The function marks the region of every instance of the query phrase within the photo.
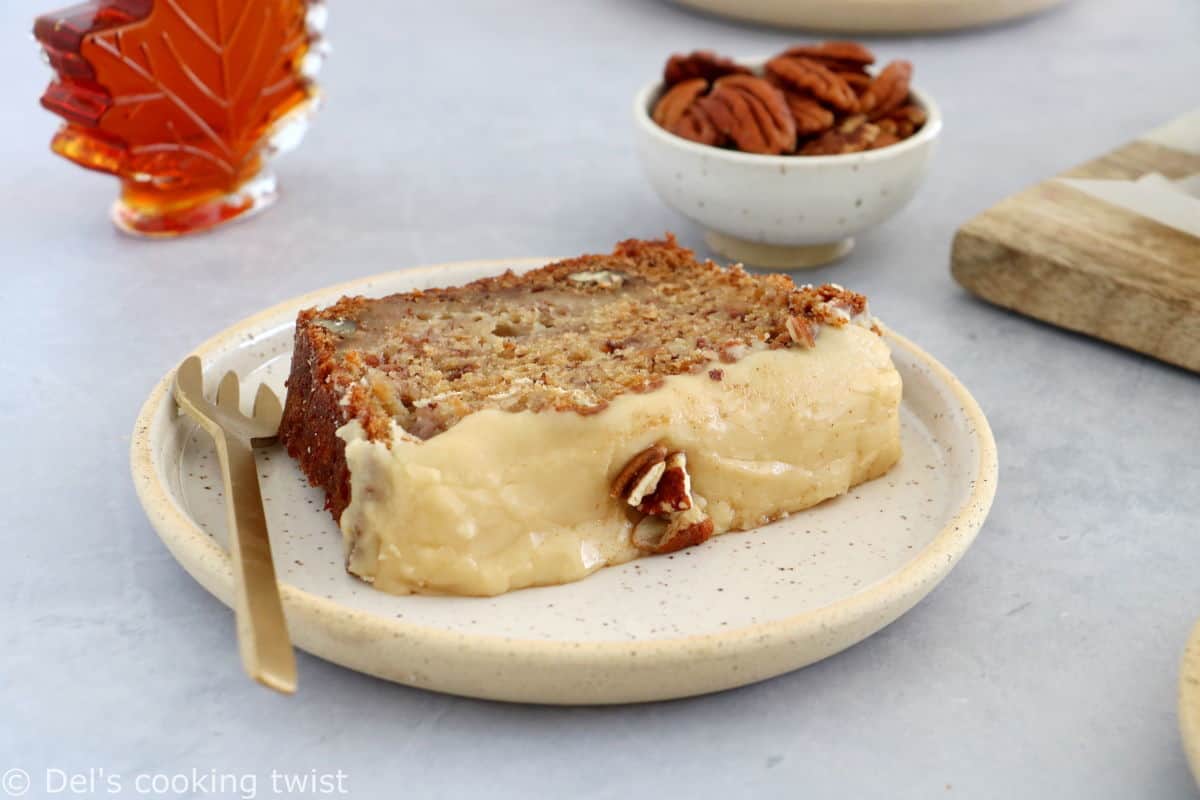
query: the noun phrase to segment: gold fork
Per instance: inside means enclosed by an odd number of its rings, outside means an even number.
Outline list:
[[[218,386],[215,405],[204,397],[202,364],[199,358],[191,355],[176,369],[173,392],[180,409],[199,424],[215,441],[225,488],[228,531],[235,586],[235,611],[239,649],[245,671],[256,681],[281,693],[294,693],[297,684],[295,659],[282,607],[273,564],[253,447],[274,443],[282,415],[279,399],[264,383],[258,387],[251,417],[241,413],[239,403],[239,378],[233,370],[226,373]]]

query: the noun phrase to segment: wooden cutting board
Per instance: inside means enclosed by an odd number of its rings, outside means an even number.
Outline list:
[[[1153,172],[1173,181],[1200,173],[1200,113],[1199,109],[1124,146],[1008,198],[962,226],[955,236],[951,258],[953,275],[961,285],[986,300],[1038,319],[1120,345],[1200,373],[1200,237],[1175,226],[1193,227],[1177,213],[1170,226],[1065,183],[1059,179],[1134,180]],[[1200,227],[1199,210],[1192,226]],[[1175,206],[1189,215],[1187,206]]]

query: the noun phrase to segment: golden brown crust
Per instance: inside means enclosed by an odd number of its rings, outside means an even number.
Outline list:
[[[296,459],[311,485],[324,489],[326,497],[325,506],[337,521],[350,501],[350,478],[344,452],[345,443],[336,436],[336,430],[347,421],[329,377],[336,367],[331,346],[327,339],[312,330],[311,322],[316,312],[309,308],[298,317],[291,369],[287,383],[287,400],[278,435],[290,456]]]

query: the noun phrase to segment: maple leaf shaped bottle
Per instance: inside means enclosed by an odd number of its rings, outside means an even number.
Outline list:
[[[50,144],[55,152],[87,168],[118,175],[122,191],[112,210],[112,220],[121,230],[142,236],[169,237],[203,230],[266,209],[276,198],[276,183],[265,162],[274,154],[297,145],[320,98],[312,80],[323,57],[324,6],[317,0],[96,0],[37,18],[33,31],[57,76],[40,99],[43,106],[66,120]]]

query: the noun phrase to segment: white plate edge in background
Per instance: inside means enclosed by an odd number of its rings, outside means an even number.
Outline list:
[[[1042,12],[1060,4],[1066,0],[805,0],[801,3],[794,0],[673,0],[681,5],[727,18],[785,28],[882,34],[933,32],[994,24]]]

